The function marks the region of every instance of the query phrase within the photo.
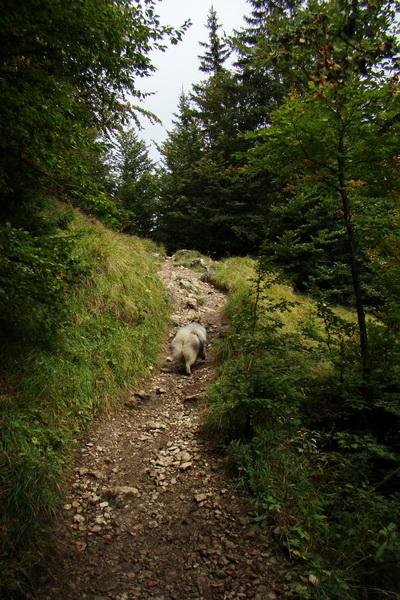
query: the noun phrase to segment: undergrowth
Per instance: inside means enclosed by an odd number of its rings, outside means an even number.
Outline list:
[[[75,213],[69,225],[60,235],[68,237],[71,256],[80,270],[64,292],[62,306],[53,314],[31,295],[29,309],[18,321],[8,317],[1,334],[0,359],[3,366],[0,382],[0,513],[0,596],[10,600],[18,597],[33,566],[40,558],[48,540],[49,526],[57,508],[69,465],[69,458],[78,435],[89,421],[101,410],[106,410],[120,402],[138,382],[148,374],[158,359],[168,320],[168,302],[156,273],[158,248],[148,242],[111,232],[98,223]]]
[[[230,292],[225,311],[230,327],[221,338],[217,351],[218,377],[208,392],[208,405],[204,428],[206,434],[213,437],[223,450],[228,464],[252,494],[255,526],[267,534],[274,536],[293,561],[293,567],[287,574],[287,592],[289,597],[303,599],[371,600],[400,598],[400,560],[398,463],[400,458],[398,368],[400,355],[398,343],[383,325],[372,321],[369,327],[374,366],[373,397],[366,400],[361,391],[357,345],[354,333],[354,316],[347,310],[327,306],[323,301],[297,295],[274,276],[257,272],[257,263],[247,260],[235,259],[226,261],[215,271],[214,278],[220,277]]]

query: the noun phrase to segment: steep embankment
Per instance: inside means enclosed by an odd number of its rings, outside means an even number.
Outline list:
[[[167,334],[167,320],[170,310],[170,304],[158,276],[159,260],[158,248],[148,241],[114,232],[63,205],[57,203],[47,206],[55,221],[63,222],[65,227],[57,232],[63,252],[64,273],[57,258],[48,275],[46,259],[43,263],[38,255],[30,262],[31,254],[15,261],[16,279],[10,283],[10,297],[15,299],[0,316],[0,599],[20,599],[32,569],[45,549],[48,527],[55,509],[59,504],[59,494],[65,480],[65,473],[76,439],[97,413],[119,404],[127,396],[133,384],[147,376],[160,355],[160,347]],[[56,278],[57,302],[54,302],[52,277]],[[21,308],[19,302],[25,294],[26,301]],[[13,261],[7,263],[11,272]]]
[[[58,527],[58,544],[47,571],[41,578],[32,600],[74,600],[193,599],[237,599],[272,600],[285,597],[281,585],[284,562],[249,529],[246,502],[227,477],[218,457],[199,432],[205,388],[214,376],[210,350],[206,360],[197,362],[192,377],[185,376],[181,368],[168,359],[117,412],[103,419],[92,428],[76,454],[74,473],[65,500],[63,515]],[[211,347],[221,327],[219,312],[225,297],[207,283],[203,282],[194,271],[177,265],[172,258],[162,262],[160,277],[174,299],[172,336],[178,327],[198,316],[207,328]]]

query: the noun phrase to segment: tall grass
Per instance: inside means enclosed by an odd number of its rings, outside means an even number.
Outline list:
[[[400,597],[400,536],[398,528],[400,517],[400,500],[396,478],[399,456],[398,411],[398,386],[391,383],[398,370],[399,350],[397,346],[381,345],[386,330],[376,322],[371,321],[371,340],[375,339],[374,358],[375,373],[386,373],[386,378],[375,386],[376,397],[367,405],[363,404],[357,359],[358,345],[354,338],[355,316],[349,311],[339,307],[330,307],[309,297],[298,295],[266,274],[257,279],[256,264],[247,260],[225,261],[213,276],[222,281],[230,293],[226,307],[229,328],[221,338],[217,355],[219,362],[218,377],[208,392],[208,407],[203,430],[221,445],[229,464],[252,493],[254,509],[254,521],[261,530],[274,534],[293,560],[293,567],[287,574],[287,594],[294,599],[378,600],[384,597],[393,600]]]
[[[14,598],[23,589],[25,577],[44,549],[52,516],[57,508],[68,467],[70,454],[79,433],[95,414],[116,405],[147,375],[159,357],[168,321],[168,301],[156,273],[158,264],[155,254],[160,250],[148,242],[114,233],[76,213],[66,234],[74,238],[74,257],[88,274],[69,289],[67,303],[62,316],[52,323],[44,314],[42,320],[25,315],[23,332],[16,327],[1,334],[0,357],[3,367],[0,383],[0,439],[1,443],[0,466],[0,597]]]

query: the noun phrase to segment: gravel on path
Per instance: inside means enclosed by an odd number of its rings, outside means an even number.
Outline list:
[[[117,411],[105,416],[89,430],[76,455],[74,470],[65,501],[62,520],[57,525],[57,544],[30,600],[275,600],[285,598],[282,583],[288,565],[286,559],[279,554],[272,540],[268,543],[251,530],[248,515],[248,501],[226,472],[222,460],[200,432],[206,386],[213,380],[212,345],[222,328],[220,311],[225,301],[224,295],[206,282],[193,270],[178,265],[172,257],[162,261],[160,277],[174,302],[170,340],[179,326],[199,318],[208,331],[209,345],[206,361],[196,361],[191,378],[184,374],[182,366],[174,364],[168,356],[160,367]]]

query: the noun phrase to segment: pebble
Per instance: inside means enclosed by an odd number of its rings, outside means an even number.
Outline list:
[[[73,521],[77,523],[83,523],[85,521],[85,517],[83,515],[79,514],[75,514],[73,518]]]
[[[148,431],[160,429],[161,430],[167,428],[165,427],[167,426],[160,422],[156,422],[150,421],[145,425],[145,430]]]
[[[180,451],[176,456],[176,458],[182,462],[186,462],[191,461],[192,457],[187,451]]]
[[[207,494],[195,494],[194,498],[197,503],[201,503],[207,500]]]
[[[116,486],[114,487],[109,489],[108,491],[109,495],[114,496],[118,495],[133,496],[139,496],[140,494],[138,488],[129,486]],[[108,502],[107,505],[108,507]]]
[[[183,472],[186,471],[192,467],[193,463],[191,462],[187,462],[180,464],[179,469],[179,470]]]

